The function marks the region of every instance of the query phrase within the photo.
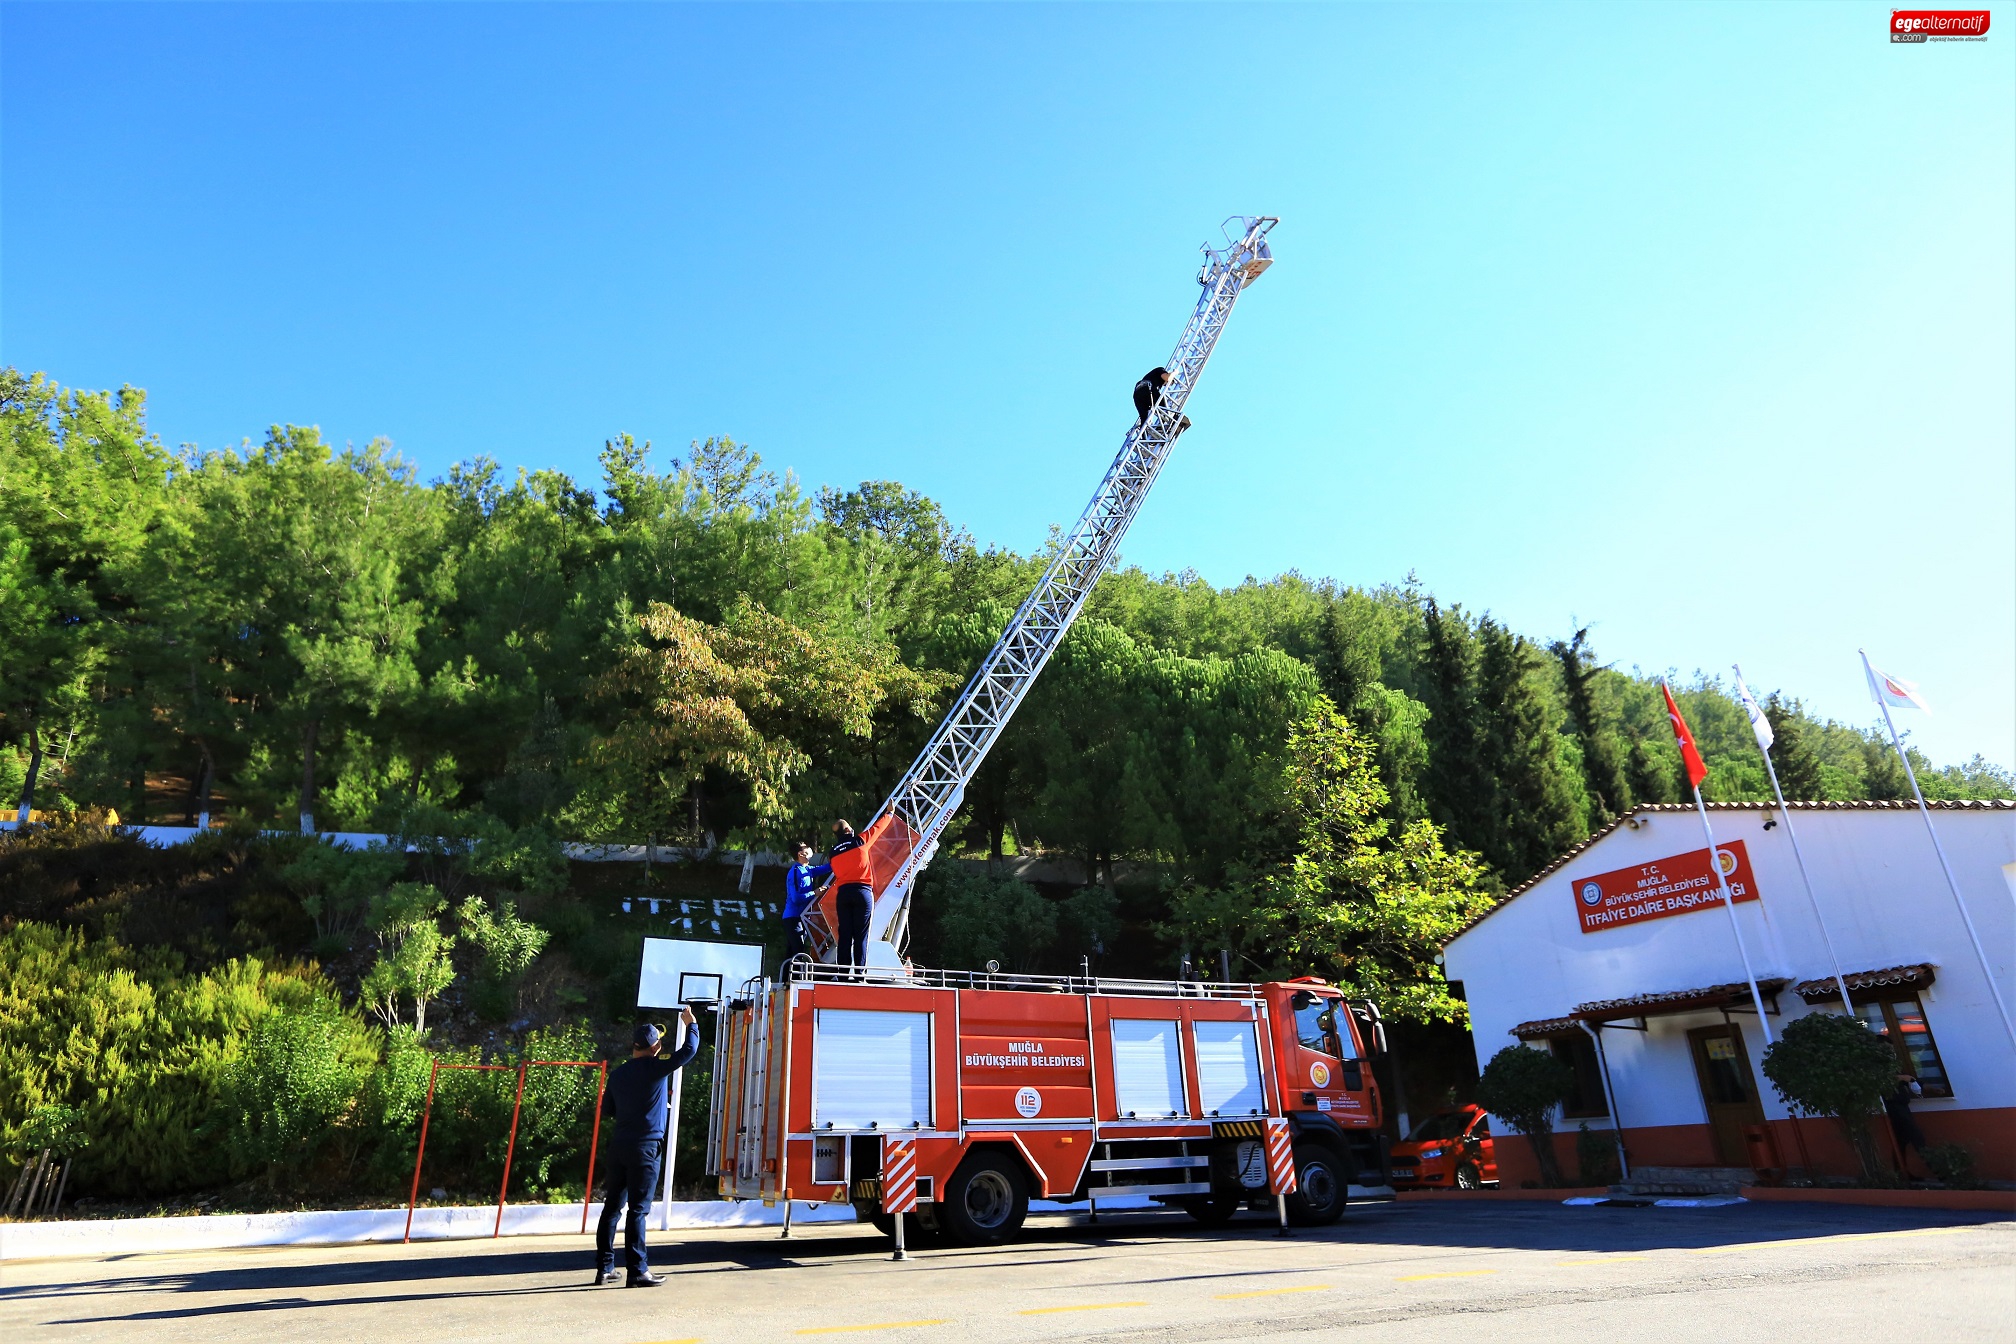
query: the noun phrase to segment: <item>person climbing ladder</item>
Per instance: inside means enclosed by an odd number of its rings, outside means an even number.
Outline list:
[[[1139,423],[1146,424],[1158,399],[1171,376],[1166,367],[1156,366],[1134,384],[1133,399]],[[1191,427],[1191,419],[1186,415],[1181,418],[1175,433],[1179,434]]]

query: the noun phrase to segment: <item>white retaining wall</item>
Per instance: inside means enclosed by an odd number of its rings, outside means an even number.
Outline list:
[[[406,1209],[391,1209],[0,1223],[0,1260],[207,1250],[261,1246],[328,1245],[400,1241],[405,1233]],[[755,1202],[693,1201],[670,1204],[670,1224],[673,1229],[781,1225],[784,1209]],[[416,1241],[491,1237],[497,1210],[491,1207],[418,1208],[413,1215],[412,1236]],[[580,1234],[582,1225],[582,1205],[507,1205],[502,1236]],[[797,1205],[793,1222],[854,1222],[852,1205]],[[649,1225],[656,1234],[666,1206],[654,1206]],[[601,1209],[591,1208],[590,1230]]]

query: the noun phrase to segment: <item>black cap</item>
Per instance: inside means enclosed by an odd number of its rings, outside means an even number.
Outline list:
[[[651,1049],[659,1043],[662,1033],[655,1024],[644,1023],[636,1026],[633,1032],[633,1043],[637,1048]]]

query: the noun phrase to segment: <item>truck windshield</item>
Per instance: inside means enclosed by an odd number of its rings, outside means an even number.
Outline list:
[[[1339,1059],[1355,1058],[1348,1033],[1340,1032],[1336,1014],[1342,1001],[1331,999],[1312,998],[1311,1002],[1295,1007],[1298,1040],[1304,1047],[1322,1052]]]

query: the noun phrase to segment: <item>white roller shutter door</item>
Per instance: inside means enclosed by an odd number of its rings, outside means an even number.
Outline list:
[[[1192,1023],[1200,1086],[1200,1105],[1204,1115],[1259,1114],[1264,1108],[1255,1025],[1251,1022],[1199,1021]]]
[[[814,1128],[894,1130],[931,1127],[930,1070],[931,1013],[822,1009],[816,1012],[813,1058],[813,1122]]]
[[[1120,1117],[1159,1118],[1186,1114],[1178,1022],[1118,1018],[1110,1020],[1117,1110]]]

